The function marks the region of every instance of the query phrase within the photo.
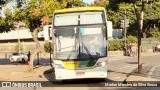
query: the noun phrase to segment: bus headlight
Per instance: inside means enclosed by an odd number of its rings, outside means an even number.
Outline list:
[[[105,62],[98,62],[96,65],[96,67],[101,67],[107,65],[107,61],[103,61]]]
[[[54,67],[60,69],[66,69],[60,64],[54,64]]]

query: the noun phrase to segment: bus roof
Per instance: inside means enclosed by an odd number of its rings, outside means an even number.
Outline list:
[[[54,14],[55,13],[60,13],[71,12],[84,11],[89,11],[87,10],[91,11],[100,10],[106,10],[102,7],[77,7],[75,8],[70,8],[58,10],[55,10]]]

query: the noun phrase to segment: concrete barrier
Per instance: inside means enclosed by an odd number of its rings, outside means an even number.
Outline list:
[[[123,51],[108,51],[108,55],[111,56],[118,56],[116,55],[120,56],[123,56],[123,54],[124,56]],[[152,53],[153,53],[153,49],[143,49],[142,52],[143,54]]]

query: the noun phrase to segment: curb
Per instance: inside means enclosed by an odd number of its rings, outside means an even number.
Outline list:
[[[136,75],[138,76],[134,75],[129,75],[131,76],[127,77],[126,81],[128,82],[133,81],[160,81],[160,80],[147,77],[140,76]]]

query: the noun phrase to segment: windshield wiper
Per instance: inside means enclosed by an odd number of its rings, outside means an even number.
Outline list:
[[[94,59],[89,51],[83,42],[81,40],[81,43],[89,56],[92,60]]]

